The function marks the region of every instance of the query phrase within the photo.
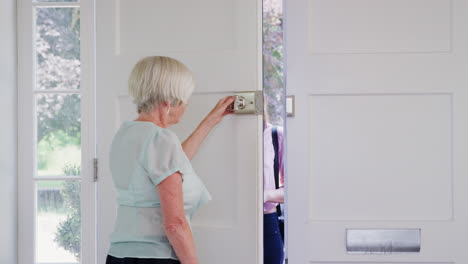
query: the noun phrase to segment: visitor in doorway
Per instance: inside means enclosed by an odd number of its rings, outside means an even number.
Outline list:
[[[283,264],[284,254],[284,245],[280,225],[279,216],[281,212],[279,205],[284,203],[284,180],[283,157],[283,131],[282,127],[276,126],[276,127],[269,123],[268,113],[265,108],[264,123],[264,198],[264,264]],[[265,99],[265,106],[267,105]]]
[[[190,162],[207,135],[226,115],[232,113],[227,109],[234,101],[235,97],[226,97],[220,100],[189,137],[182,144],[173,132],[168,129],[171,125],[178,123],[184,113],[190,96],[194,88],[193,76],[189,69],[179,61],[168,57],[153,56],[142,59],[134,67],[129,79],[129,92],[137,106],[139,115],[136,120],[123,123],[114,137],[110,152],[110,165],[112,176],[117,193],[118,210],[106,263],[111,264],[119,263],[158,264],[180,263],[194,264],[198,263],[189,220],[194,212],[211,198],[205,186],[193,170]]]

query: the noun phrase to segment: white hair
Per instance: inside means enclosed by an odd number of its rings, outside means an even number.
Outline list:
[[[129,93],[133,98],[139,112],[150,112],[154,106],[167,102],[173,106],[187,103],[194,89],[194,81],[192,72],[184,64],[173,58],[161,56],[149,56],[138,61],[131,72],[128,83],[128,89]]]

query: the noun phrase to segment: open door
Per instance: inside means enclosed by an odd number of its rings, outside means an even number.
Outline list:
[[[262,89],[261,54],[261,1],[241,0],[162,1],[158,0],[100,0],[96,2],[97,28],[97,130],[99,167],[97,220],[98,224],[98,263],[104,263],[109,245],[109,235],[112,231],[116,210],[115,195],[108,165],[108,155],[112,137],[122,122],[136,118],[135,108],[127,94],[127,80],[133,66],[140,58],[151,55],[161,55],[176,58],[185,64],[193,71],[196,78],[196,87],[188,108],[180,124],[171,128],[183,141],[221,97],[230,95],[237,91],[257,91]],[[208,137],[193,161],[193,166],[212,194],[213,200],[194,215],[192,224],[200,263],[233,263],[262,263],[261,235],[262,225],[262,115],[234,115],[226,118]]]
[[[372,263],[439,263],[468,263],[468,191],[468,95],[467,91],[468,77],[468,5],[466,1],[435,0],[285,0],[287,59],[287,93],[295,96],[295,116],[287,119],[288,200],[289,262],[294,264],[313,263],[319,264]]]

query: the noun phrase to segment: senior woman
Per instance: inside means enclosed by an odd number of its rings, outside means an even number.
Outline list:
[[[179,61],[168,57],[152,56],[140,60],[134,67],[129,79],[129,92],[137,106],[139,117],[133,121],[124,122],[114,137],[110,153],[110,166],[115,187],[117,191],[118,211],[106,263],[110,264],[119,263],[144,263],[159,264],[174,263],[193,264],[198,263],[190,223],[191,216],[202,205],[211,199],[207,189],[192,168],[190,161],[196,153],[200,145],[213,127],[217,124],[229,113],[229,106],[236,100],[232,96],[221,99],[190,136],[182,143],[168,127],[179,122],[185,110],[194,87],[193,76],[189,69]]]

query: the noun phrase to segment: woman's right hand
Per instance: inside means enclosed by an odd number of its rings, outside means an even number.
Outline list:
[[[218,101],[218,102],[208,115],[207,115],[205,119],[211,123],[212,125],[216,125],[217,124],[221,121],[224,116],[231,114],[233,114],[232,107],[230,107],[234,102],[236,98],[236,96],[227,96]]]
[[[229,106],[234,103],[236,96],[228,96],[221,99],[215,106],[189,137],[182,143],[182,147],[188,158],[191,160],[194,156],[198,150],[201,144],[212,129],[215,126],[221,121],[224,116],[234,113],[230,109],[229,111]]]

